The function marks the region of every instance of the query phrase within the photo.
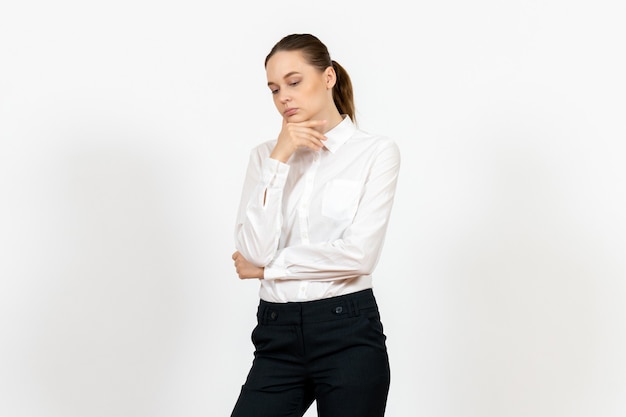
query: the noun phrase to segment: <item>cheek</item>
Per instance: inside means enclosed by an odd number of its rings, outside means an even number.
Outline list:
[[[314,92],[310,95],[310,102],[317,108],[321,108],[327,105],[328,99],[328,98],[325,92],[320,92],[319,90]]]

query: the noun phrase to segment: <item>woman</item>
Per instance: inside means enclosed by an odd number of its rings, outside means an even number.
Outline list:
[[[240,279],[260,279],[260,302],[257,315],[258,323],[252,334],[256,356],[231,417],[301,417],[315,399],[320,417],[379,417],[384,415],[390,379],[389,364],[382,326],[372,288],[372,274],[380,255],[394,197],[400,162],[399,149],[391,139],[363,132],[356,127],[351,81],[345,70],[330,58],[327,47],[311,34],[293,34],[285,37],[274,46],[265,61],[268,84],[275,105],[282,117],[282,127],[277,139],[257,146],[252,152],[245,180],[235,233],[237,251],[232,256]]]

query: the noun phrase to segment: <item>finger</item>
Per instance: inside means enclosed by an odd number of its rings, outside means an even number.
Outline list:
[[[303,146],[313,150],[318,151],[321,149],[322,149],[323,145],[319,140],[315,139],[311,139],[304,142]]]
[[[319,130],[319,128],[326,125],[328,121],[324,120],[308,120],[300,122],[287,122],[284,118],[283,120],[283,127],[284,129],[286,125],[288,128],[295,127],[300,127],[313,129],[315,130]]]
[[[321,149],[324,146],[324,142],[327,138],[323,136],[319,137],[318,135],[310,135],[306,137],[306,140],[315,148]]]
[[[239,254],[239,251],[237,251],[233,253],[231,257],[234,260],[236,260]]]
[[[325,135],[318,131],[309,127],[299,126],[293,128],[290,132],[293,135],[298,136],[304,138],[309,138],[313,137],[321,141],[327,139]]]
[[[315,130],[311,130],[313,131],[310,131],[310,135],[314,137],[316,139],[320,141],[324,141],[328,138],[325,135]]]
[[[326,125],[326,121],[320,121],[313,120],[305,122],[304,123],[304,124],[298,127],[308,129],[321,137],[325,137],[323,133],[325,130],[324,126]]]
[[[323,120],[309,120],[298,123],[300,125],[308,127],[317,127],[325,125],[327,122],[328,121],[321,119]]]

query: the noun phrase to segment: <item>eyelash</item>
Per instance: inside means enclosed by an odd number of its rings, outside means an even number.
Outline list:
[[[292,87],[293,87],[297,86],[300,82],[301,81],[298,81],[287,84]],[[278,93],[279,89],[275,89],[277,90],[271,90],[271,94],[275,95],[276,94]]]

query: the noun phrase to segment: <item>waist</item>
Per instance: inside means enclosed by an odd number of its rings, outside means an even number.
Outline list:
[[[352,293],[313,301],[297,302],[277,303],[260,300],[257,315],[258,322],[262,324],[271,325],[296,325],[302,323],[310,323],[343,319],[347,317],[355,317],[359,315],[364,311],[378,310],[378,307],[372,290],[371,288]]]
[[[330,281],[283,280],[261,280],[259,294],[260,298],[266,301],[279,303],[312,301],[334,297],[353,293],[367,289],[372,288],[372,276],[368,275],[350,279]]]

